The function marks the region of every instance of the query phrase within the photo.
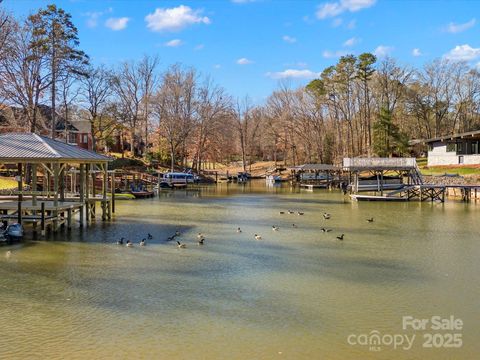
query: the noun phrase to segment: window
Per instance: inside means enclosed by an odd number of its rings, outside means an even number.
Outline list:
[[[477,141],[475,141],[471,143],[471,154],[479,154],[479,142]]]
[[[457,142],[456,145],[457,150],[457,154],[465,154],[466,152],[466,145],[468,144],[461,142]]]
[[[83,135],[83,142],[84,144],[88,144],[88,135]]]
[[[449,152],[456,152],[457,150],[456,143],[447,143],[447,146],[446,151]]]
[[[459,164],[463,164],[464,162],[464,156],[459,156],[458,158],[458,162]]]
[[[76,144],[77,142],[77,138],[76,133],[69,133],[68,136],[68,143],[72,144]]]

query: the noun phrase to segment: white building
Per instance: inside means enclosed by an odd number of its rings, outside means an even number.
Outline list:
[[[469,132],[423,140],[415,140],[411,142],[412,145],[422,143],[428,145],[428,166],[457,165],[480,165],[480,130]]]

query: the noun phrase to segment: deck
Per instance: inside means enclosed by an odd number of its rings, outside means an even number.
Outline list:
[[[51,199],[38,199],[35,203],[30,199],[26,199],[20,202],[12,197],[8,199],[4,196],[0,202],[0,221],[6,222],[13,221],[32,225],[35,233],[37,231],[37,227],[40,223],[42,236],[49,226],[54,233],[62,226],[66,225],[68,229],[72,227],[75,214],[80,214],[79,224],[83,227],[83,207],[87,208],[85,213],[87,224],[89,219],[95,219],[96,215],[96,204],[100,202],[102,209],[102,217],[111,218],[112,208],[112,203],[110,199],[104,200],[102,198],[94,197],[85,200],[85,204],[72,198],[57,202],[57,204]]]
[[[390,196],[382,195],[384,196],[372,195],[364,195],[352,194],[350,196],[352,200],[361,201],[397,201],[399,202],[404,201],[408,201],[408,199],[404,197],[396,196]]]

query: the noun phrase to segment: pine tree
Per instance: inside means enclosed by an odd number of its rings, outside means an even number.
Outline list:
[[[376,154],[381,157],[390,157],[393,155],[400,155],[405,152],[408,146],[408,138],[399,130],[398,126],[393,123],[392,113],[387,108],[381,108],[379,116],[373,127],[374,142],[373,147]]]
[[[63,77],[68,73],[82,76],[86,74],[83,69],[88,63],[88,56],[82,51],[78,49],[79,45],[78,31],[71,20],[71,15],[55,5],[51,4],[44,9],[40,9],[36,14],[31,15],[28,19],[33,26],[33,39],[30,46],[40,54],[46,56],[48,60],[48,66],[50,73],[51,102],[52,120],[51,137],[55,138],[56,119],[55,121],[56,111],[55,101],[57,92],[56,87],[57,81]]]

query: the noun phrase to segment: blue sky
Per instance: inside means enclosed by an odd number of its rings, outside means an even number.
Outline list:
[[[480,1],[401,1],[371,0],[289,1],[269,0],[179,1],[105,1],[67,0],[53,2],[70,13],[78,29],[82,49],[88,53],[96,64],[103,63],[115,65],[122,61],[139,59],[143,54],[159,54],[162,69],[177,62],[196,67],[202,74],[209,75],[235,97],[249,96],[255,103],[261,103],[278,85],[279,81],[286,78],[294,86],[305,84],[326,67],[335,63],[340,55],[351,53],[374,52],[380,57],[390,55],[407,64],[419,67],[424,63],[440,57],[448,57],[454,60],[464,60],[475,66],[480,63]],[[24,16],[53,1],[34,0],[4,0],[2,6],[18,16]]]

